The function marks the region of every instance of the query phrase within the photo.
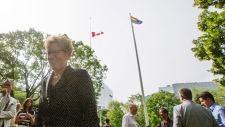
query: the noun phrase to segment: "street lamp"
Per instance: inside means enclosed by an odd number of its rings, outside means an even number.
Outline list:
[[[98,106],[97,110],[98,110],[100,120],[99,118],[99,125],[102,126],[102,111],[106,108],[103,106]],[[103,117],[104,119],[104,116]]]

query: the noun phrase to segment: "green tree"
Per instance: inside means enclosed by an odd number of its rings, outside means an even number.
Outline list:
[[[152,94],[150,98],[148,99],[146,103],[147,103],[148,117],[149,115],[150,123],[151,127],[156,127],[162,120],[159,114],[159,109],[163,107],[165,107],[169,112],[169,118],[174,118],[172,117],[173,111],[173,107],[176,105],[180,104],[180,100],[175,96],[175,94],[164,91],[159,91],[159,92]]]
[[[122,120],[124,113],[122,109],[123,109],[124,105],[122,102],[115,101],[111,101],[108,106],[108,110],[110,111],[108,111],[106,116],[110,119],[111,124],[115,127],[121,127],[122,125]]]
[[[146,126],[144,114],[144,110],[143,106],[142,95],[138,93],[139,94],[131,95],[131,97],[129,97],[127,104],[127,105],[131,103],[133,103],[137,105],[138,107],[138,111],[136,115],[136,118],[138,119],[136,119],[138,123],[142,126]]]
[[[100,97],[100,93],[102,86],[104,77],[105,79],[106,77],[105,73],[109,70],[108,69],[106,65],[102,65],[100,64],[100,60],[98,60],[96,56],[92,55],[94,54],[94,50],[92,50],[90,46],[84,45],[82,41],[77,42],[73,41],[74,51],[70,61],[70,64],[74,66],[76,68],[81,68],[86,69],[89,73],[91,77],[92,81],[94,85],[96,95],[97,99],[99,95]]]
[[[17,100],[22,104],[26,98],[26,93],[21,91],[21,86],[15,85],[14,86],[14,91],[15,99]]]
[[[106,124],[105,119],[107,118],[107,114],[109,110],[107,109],[103,109],[98,111],[99,117],[100,118],[101,115],[101,117],[101,121],[102,125],[105,125]],[[100,112],[102,114],[100,115]]]
[[[223,77],[215,79],[215,81],[224,86],[225,86],[225,53],[224,51],[225,47],[225,18],[224,5],[225,1],[211,0],[194,0],[194,6],[196,6],[201,9],[203,9],[202,13],[199,16],[198,28],[203,34],[197,39],[193,40],[193,44],[196,46],[191,50],[195,53],[195,57],[196,57],[201,61],[205,60],[212,61],[212,67],[209,71],[215,75],[220,75]],[[214,8],[214,11],[212,11],[212,8]],[[210,9],[208,8],[213,7]]]
[[[0,74],[4,79],[6,78],[10,78],[14,79],[17,84],[21,84],[25,85],[26,89],[26,98],[29,97],[33,97],[36,90],[39,87],[41,79],[45,76],[42,74],[47,74],[48,71],[46,58],[42,55],[44,47],[43,46],[44,34],[31,28],[27,31],[20,31],[18,30],[14,32],[5,33],[1,33],[0,36],[0,44],[2,48],[0,52],[0,65],[1,71],[0,69]]]
[[[44,40],[50,35],[37,31],[31,27],[28,31],[20,31],[18,30],[14,32],[4,33],[0,33],[0,44],[1,48],[0,53],[0,75],[3,79],[7,78],[11,78],[15,80],[18,84],[22,84],[26,89],[26,97],[36,97],[35,94],[36,91],[39,91],[40,86],[44,77],[46,77],[51,71],[46,58],[44,46]],[[96,95],[96,99],[99,95],[102,84],[103,79],[106,77],[105,74],[108,69],[106,65],[101,65],[97,57],[93,55],[94,51],[90,47],[85,45],[80,41],[78,42],[72,41],[74,46],[74,52],[70,62],[73,67],[86,69],[90,74],[93,81],[94,86]]]

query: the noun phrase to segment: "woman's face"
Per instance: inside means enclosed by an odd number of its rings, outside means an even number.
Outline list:
[[[26,107],[30,107],[32,104],[32,100],[27,100],[26,103]]]
[[[48,60],[51,67],[54,71],[60,70],[66,67],[67,65],[67,63],[71,55],[65,50],[60,47],[57,43],[51,43],[47,45],[47,48],[46,46]]]
[[[2,86],[3,87],[1,88],[6,90],[6,93],[10,93],[13,89],[13,85],[11,81],[7,80]]]

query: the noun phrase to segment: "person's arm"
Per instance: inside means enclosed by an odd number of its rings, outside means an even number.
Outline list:
[[[38,127],[42,127],[43,123],[42,114],[43,107],[41,105],[42,101],[40,97],[38,109],[38,114],[35,115],[36,119],[35,117],[35,125],[33,126]],[[42,94],[42,93],[41,92],[41,94]]]
[[[122,127],[129,127],[129,120],[127,116],[124,116],[122,120]]]
[[[223,126],[225,127],[225,108],[221,108],[219,111],[219,116],[221,120]]]
[[[96,101],[95,94],[92,82],[90,77],[87,71],[85,70],[79,69],[77,73],[79,73],[78,77],[79,79],[79,88],[80,102],[82,106],[83,119],[82,120],[82,126],[83,126],[87,127],[85,126],[99,127],[99,120],[97,114],[97,106]]]
[[[44,99],[45,89],[46,83],[48,78],[45,78],[42,85],[41,86],[40,96],[39,101],[38,110],[38,114],[37,114],[33,117],[35,117],[34,121],[35,119],[34,127],[42,127],[43,123],[43,120],[42,115],[44,111],[43,112],[44,108],[44,104],[45,106]]]
[[[21,111],[19,112],[18,112],[16,117],[15,124],[16,124],[20,123],[28,118],[28,115],[24,115],[26,116],[21,119],[20,118],[19,114],[20,116],[20,112],[21,113],[23,112]]]
[[[34,116],[29,113],[28,112],[28,117],[30,120],[31,125],[34,125],[35,121],[35,120]]]
[[[213,121],[213,127],[220,127],[218,123],[213,115],[211,111],[207,110],[210,112],[211,118]]]
[[[180,108],[175,106],[173,109],[173,127],[182,127],[181,124],[181,116],[179,115],[180,113],[178,109],[176,108]]]
[[[9,119],[13,118],[16,114],[16,100],[10,97],[10,100],[8,105],[6,109],[6,111],[1,111],[0,114],[0,118],[4,118]],[[7,97],[3,97],[2,100],[3,101],[8,101],[8,98]]]

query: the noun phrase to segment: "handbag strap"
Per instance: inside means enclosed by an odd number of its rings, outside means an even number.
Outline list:
[[[10,98],[6,104],[5,108],[2,110],[5,111],[8,106],[8,105],[10,101]]]

